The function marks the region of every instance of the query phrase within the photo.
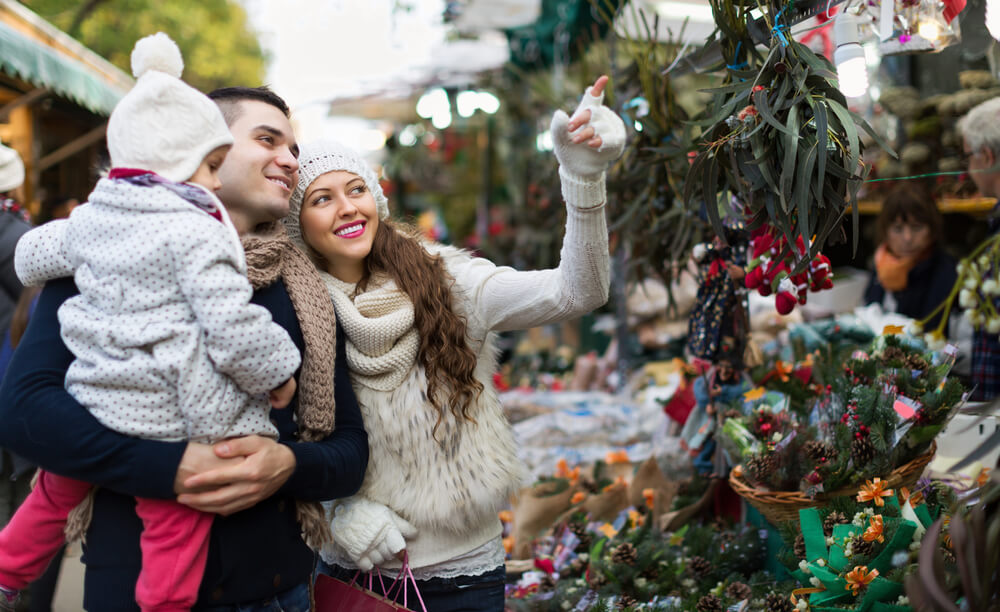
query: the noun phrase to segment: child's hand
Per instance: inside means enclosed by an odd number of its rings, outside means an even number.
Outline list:
[[[297,386],[296,380],[292,377],[281,386],[271,391],[269,397],[271,405],[275,409],[281,409],[287,407],[291,401],[295,393]]]

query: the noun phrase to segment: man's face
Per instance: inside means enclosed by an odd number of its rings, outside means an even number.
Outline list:
[[[992,151],[986,148],[975,151],[969,146],[968,141],[963,141],[963,147],[969,172],[972,179],[981,194],[986,197],[998,197],[1000,194],[996,193],[994,187],[998,173],[994,171],[984,171],[995,165],[996,161]]]
[[[222,185],[217,194],[230,213],[243,218],[251,227],[283,218],[289,211],[289,199],[298,179],[298,147],[289,121],[278,108],[260,101],[241,101],[239,117],[229,126],[235,141],[218,173]]]

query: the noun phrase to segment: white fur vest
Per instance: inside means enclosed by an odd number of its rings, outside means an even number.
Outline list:
[[[498,364],[494,337],[477,311],[466,268],[473,258],[463,251],[439,245],[427,245],[428,250],[441,256],[447,268],[455,278],[453,306],[458,314],[467,319],[469,343],[478,358],[475,375],[484,388],[474,401],[469,413],[476,422],[460,422],[446,409],[434,434],[438,414],[426,396],[427,382],[424,368],[415,362],[397,386],[386,390],[387,384],[376,384],[362,376],[352,375],[352,381],[369,436],[370,456],[364,483],[357,495],[385,505],[418,527],[462,533],[497,512],[522,484],[525,473],[518,456],[513,434],[493,385],[492,376]],[[351,326],[345,322],[346,339],[351,343]],[[341,295],[334,298],[335,305],[344,303]],[[336,291],[328,280],[331,294]]]

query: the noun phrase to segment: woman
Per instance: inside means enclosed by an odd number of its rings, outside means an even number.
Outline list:
[[[451,247],[419,241],[388,220],[388,205],[372,170],[352,152],[330,141],[302,147],[299,179],[286,223],[292,236],[299,237],[320,268],[347,338],[349,368],[369,434],[371,456],[360,494],[332,504],[334,544],[321,551],[330,574],[349,578],[357,569],[400,568],[397,556],[405,549],[428,611],[504,609],[504,554],[497,512],[520,487],[524,475],[511,430],[490,379],[497,366],[493,332],[526,328],[577,317],[607,301],[609,268],[604,175],[607,164],[622,154],[625,133],[622,121],[601,103],[607,77],[600,77],[588,91],[573,118],[558,110],[551,123],[568,215],[561,265],[555,270],[516,272]]]
[[[916,319],[923,319],[933,312],[948,295],[957,277],[955,259],[943,251],[940,245],[944,223],[933,198],[924,190],[918,187],[904,184],[891,191],[883,203],[876,227],[878,245],[875,256],[875,270],[865,294],[865,304],[880,303],[887,312],[895,312]]]

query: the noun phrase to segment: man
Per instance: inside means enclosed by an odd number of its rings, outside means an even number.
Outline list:
[[[963,137],[963,146],[970,175],[983,197],[1000,198],[1000,98],[994,98],[975,107],[959,120],[958,127]],[[973,332],[971,367],[971,382],[974,387],[972,399],[976,401],[988,401],[1000,396],[1000,337],[996,334],[990,334],[984,328]],[[996,234],[1000,229],[1000,202],[994,207],[987,221],[991,234]],[[995,277],[996,271],[991,271],[990,275]]]
[[[349,379],[342,333],[336,333],[336,369],[325,378],[335,381],[324,403],[335,399],[335,430],[314,442],[307,441],[315,423],[294,416],[304,403],[324,398],[312,390],[315,372],[331,359],[316,359],[316,330],[323,326],[295,302],[302,275],[280,274],[265,286],[258,282],[270,270],[287,270],[260,256],[260,245],[276,244],[269,232],[288,211],[288,200],[297,178],[297,147],[284,102],[267,89],[229,88],[211,94],[223,110],[235,141],[219,173],[224,186],[219,194],[247,247],[248,274],[255,289],[253,302],[267,308],[304,352],[297,396],[289,408],[271,413],[281,435],[278,442],[255,436],[224,441],[212,446],[184,442],[172,443],[127,438],[105,428],[63,390],[63,376],[73,357],[60,340],[55,312],[63,301],[77,292],[70,278],[47,284],[0,392],[0,441],[51,471],[99,485],[85,545],[86,572],[84,606],[87,610],[137,610],[133,593],[141,562],[139,543],[142,526],[134,510],[134,497],[173,498],[201,511],[218,513],[212,527],[208,560],[195,610],[308,610],[313,557],[296,518],[296,500],[315,501],[352,495],[359,489],[368,462],[367,438]],[[333,329],[329,329],[328,347],[333,345]]]

